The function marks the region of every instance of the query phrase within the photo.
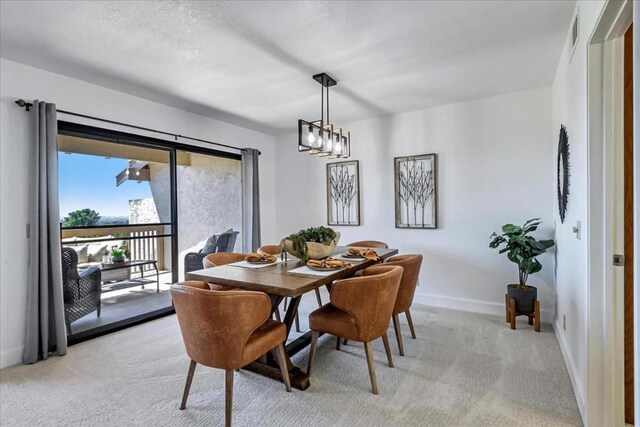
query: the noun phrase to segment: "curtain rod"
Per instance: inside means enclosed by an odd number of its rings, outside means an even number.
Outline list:
[[[78,117],[90,119],[112,124],[123,126],[131,128],[160,134],[173,137],[177,141],[178,138],[201,142],[244,152],[247,149],[242,149],[237,147],[197,138],[190,137],[182,135],[153,129],[121,122],[73,112],[57,109],[57,112]],[[20,107],[29,111],[33,104],[22,99],[19,99],[14,102]],[[262,154],[259,150],[257,154]]]

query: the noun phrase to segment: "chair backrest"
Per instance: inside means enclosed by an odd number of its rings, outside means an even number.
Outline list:
[[[246,258],[247,254],[239,253],[231,253],[223,252],[219,253],[209,254],[204,257],[202,262],[204,268],[210,268],[214,267],[228,264],[241,261]]]
[[[239,233],[238,231],[233,231],[229,232],[226,232],[219,235],[217,241],[216,252],[233,252],[235,245],[237,237]]]
[[[397,314],[405,312],[411,307],[413,300],[423,258],[423,256],[419,254],[407,254],[405,255],[399,255],[389,258],[385,264],[386,265],[395,265],[403,267],[404,269],[393,312],[393,314]]]
[[[386,249],[389,247],[386,243],[378,241],[371,240],[368,240],[364,241],[358,241],[347,244],[347,246],[359,247],[376,248],[382,248]]]
[[[67,247],[63,247],[61,251],[62,257],[62,267],[63,283],[67,282],[67,280],[71,280],[79,278],[77,271],[78,260],[78,256],[75,250],[71,248]]]
[[[276,256],[281,254],[282,248],[280,245],[263,245],[257,249],[257,253],[264,255],[276,255]]]
[[[358,331],[358,341],[370,341],[383,335],[388,328],[403,271],[402,267],[382,264],[370,267],[363,271],[363,276],[335,281],[330,294],[330,303],[349,313],[355,318]]]
[[[187,353],[191,359],[200,364],[221,369],[237,369],[242,364],[244,351],[247,340],[252,333],[270,317],[271,309],[271,300],[265,293],[249,291],[220,291],[210,290],[206,282],[188,281],[172,285],[170,290]]]

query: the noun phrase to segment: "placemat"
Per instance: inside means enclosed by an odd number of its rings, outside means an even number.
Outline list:
[[[319,271],[313,270],[307,267],[308,266],[304,266],[291,270],[288,271],[287,274],[291,273],[296,274],[313,275],[322,276],[328,276],[338,271],[340,271],[343,269],[338,269],[330,271]]]
[[[228,265],[230,266],[246,268],[250,268],[254,269],[259,268],[276,265],[276,264],[284,262],[283,260],[278,259],[278,260],[272,263],[266,264],[253,264],[246,261],[245,260],[229,264]]]

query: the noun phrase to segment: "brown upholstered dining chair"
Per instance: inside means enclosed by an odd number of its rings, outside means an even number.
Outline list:
[[[393,322],[397,340],[400,355],[404,357],[404,352],[400,325],[399,314],[405,313],[410,330],[412,338],[416,339],[415,331],[410,312],[410,308],[412,304],[423,258],[421,254],[408,254],[406,255],[397,255],[388,259],[385,265],[389,265],[402,266],[404,270],[393,310]]]
[[[389,247],[386,243],[378,241],[370,240],[366,240],[368,241],[358,241],[347,244],[348,247],[356,247],[377,248],[382,248],[386,249]]]
[[[363,276],[335,281],[331,290],[329,303],[311,313],[309,317],[309,322],[312,333],[312,340],[308,363],[307,375],[311,376],[319,333],[323,332],[336,336],[338,344],[342,337],[356,341],[363,342],[368,366],[372,390],[374,394],[378,393],[371,341],[381,337],[384,344],[389,366],[393,367],[393,363],[387,333],[403,270],[401,267],[389,265],[377,265],[364,269]]]
[[[281,254],[282,248],[280,245],[273,245],[263,245],[257,249],[257,253],[263,254],[274,255],[276,256]],[[318,307],[322,307],[323,304],[320,292],[318,288],[316,288],[315,291],[316,298],[318,303]],[[299,316],[296,313],[295,323],[297,332],[300,332]],[[274,313],[276,315],[276,319],[279,320],[281,315],[277,309]],[[284,308],[286,311],[287,301],[287,297],[284,300]]]
[[[240,253],[231,253],[221,252],[219,253],[214,253],[206,255],[203,259],[202,262],[204,268],[211,268],[228,264],[241,261],[245,259],[247,255]],[[234,288],[218,284],[210,283],[209,285],[212,290],[223,290],[236,289]]]
[[[272,255],[277,256],[281,254],[282,248],[280,245],[263,245],[257,249],[257,253],[265,255]]]
[[[290,381],[285,356],[283,343],[286,339],[286,326],[270,319],[271,301],[266,293],[250,291],[221,291],[211,290],[206,282],[194,281],[187,281],[171,285],[171,293],[187,354],[191,360],[180,409],[185,409],[192,380],[197,364],[225,370],[225,425],[230,427],[232,416],[233,383],[234,371],[252,362],[272,350],[280,366],[286,390],[291,391]]]
[[[223,252],[219,253],[215,253],[209,254],[203,258],[203,268],[210,268],[224,265],[236,262],[242,261],[246,258],[247,254],[239,253],[230,253]]]

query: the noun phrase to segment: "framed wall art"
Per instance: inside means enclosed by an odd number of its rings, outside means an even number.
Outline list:
[[[437,229],[437,154],[431,154],[419,155],[394,158],[395,200],[395,216],[396,228]]]
[[[360,199],[359,176],[359,162],[357,160],[344,162],[328,163],[326,166],[327,180],[327,219],[328,225],[339,226],[356,226],[360,225]]]

